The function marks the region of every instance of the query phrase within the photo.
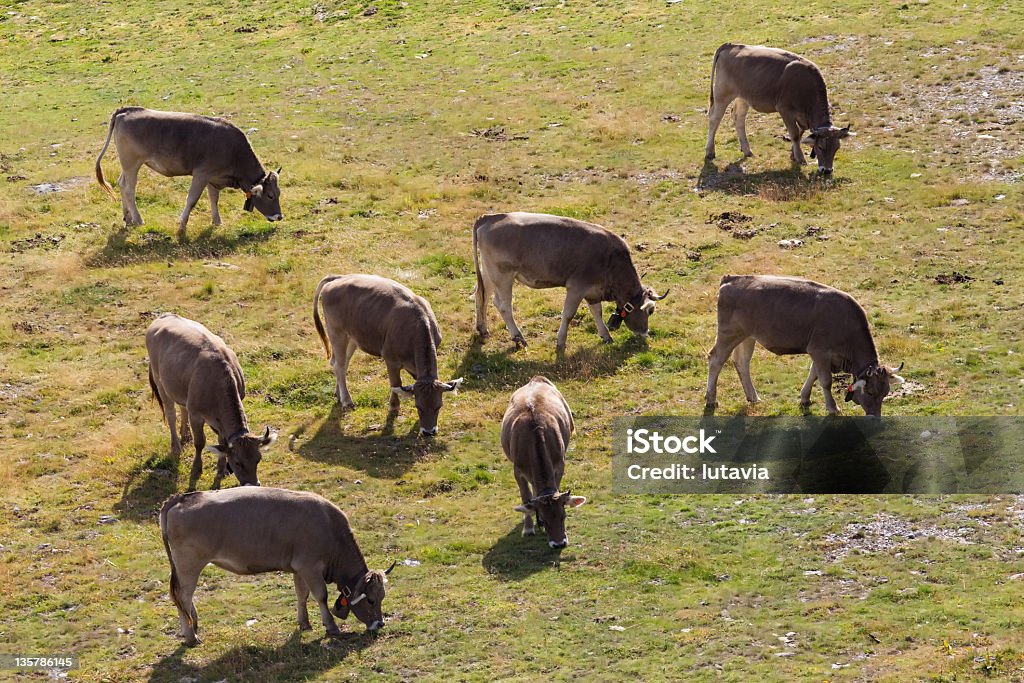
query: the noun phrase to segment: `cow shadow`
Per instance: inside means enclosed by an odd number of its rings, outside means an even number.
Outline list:
[[[190,260],[201,259],[217,259],[271,239],[277,232],[276,224],[262,224],[254,223],[228,228],[224,226],[206,226],[199,233],[181,240],[168,233],[154,229],[121,227],[108,234],[105,244],[98,250],[86,256],[85,263],[88,267],[114,267],[143,262],[180,259]]]
[[[237,680],[289,683],[321,678],[324,674],[344,661],[347,657],[368,647],[376,639],[373,634],[345,632],[341,638],[323,638],[303,644],[300,632],[295,631],[288,640],[276,647],[241,645],[231,648],[212,661],[200,666],[184,661],[184,654],[190,650],[182,645],[155,664],[148,680],[151,683],[178,683],[183,680],[204,681]]]
[[[421,460],[447,451],[448,447],[442,436],[427,438],[419,436],[419,424],[414,407],[408,404],[403,407],[407,412],[408,431],[403,434],[396,434],[395,428],[396,414],[390,410],[379,431],[374,427],[360,435],[345,433],[342,428],[347,413],[335,403],[329,415],[322,420],[312,420],[300,426],[293,434],[296,439],[301,438],[316,424],[316,430],[313,436],[294,450],[309,460],[332,465],[342,465],[352,469],[363,471],[376,478],[394,479],[402,476]]]
[[[730,195],[755,195],[764,200],[778,202],[810,199],[823,193],[837,189],[848,183],[850,179],[843,177],[819,175],[815,169],[805,173],[804,167],[792,164],[787,168],[771,169],[750,173],[745,172],[742,165],[746,159],[742,158],[726,164],[720,170],[713,160],[705,160],[698,177],[697,190],[703,192],[719,192]],[[812,165],[807,168],[817,168]]]
[[[503,581],[520,581],[538,572],[558,566],[564,562],[574,561],[575,557],[569,549],[553,549],[549,547],[543,529],[538,529],[535,536],[521,536],[522,524],[518,523],[501,538],[494,545],[484,556],[481,563],[487,573]]]
[[[162,504],[167,498],[178,490],[179,467],[180,457],[165,453],[161,455],[154,454],[133,468],[124,484],[121,499],[112,506],[119,518],[139,522],[147,520],[157,515]],[[183,452],[190,452],[194,449],[187,445]]]
[[[583,381],[615,374],[626,360],[647,348],[647,342],[642,338],[631,335],[626,339],[609,344],[599,342],[573,351],[567,354],[557,354],[551,359],[528,358],[510,342],[504,349],[485,350],[484,340],[475,335],[459,363],[454,376],[466,378],[466,389],[507,389],[518,388],[535,375],[543,375],[555,383],[565,380]],[[501,342],[496,342],[493,335],[490,341],[491,346],[499,346]]]

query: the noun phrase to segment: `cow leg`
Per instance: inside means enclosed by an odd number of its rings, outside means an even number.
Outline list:
[[[198,481],[202,473],[202,454],[206,444],[204,428],[205,425],[204,420],[192,417],[190,420],[195,450],[195,453],[190,474],[189,487],[190,491],[195,490]]]
[[[760,401],[759,397],[754,387],[750,373],[750,363],[754,350],[756,341],[753,337],[749,337],[739,344],[732,353],[733,360],[748,402],[755,403]]]
[[[184,237],[189,216],[207,185],[207,180],[202,176],[197,175],[193,177],[187,196],[185,207],[179,219],[178,231],[179,237]]]
[[[401,365],[386,361],[389,378],[389,384],[392,389],[402,386],[401,377]],[[394,391],[390,391],[389,410],[397,414],[400,404],[400,398]]]
[[[709,128],[705,154],[705,158],[710,160],[715,158],[715,136],[727,108],[734,98],[732,97],[720,97],[715,92],[714,102],[709,111]]]
[[[561,322],[556,341],[556,352],[564,352],[567,336],[569,323],[576,314],[584,297],[571,289],[567,288],[566,298],[563,306]]]
[[[307,609],[307,601],[309,594],[309,589],[298,573],[293,573],[297,604],[297,616],[298,626],[300,630],[305,631],[312,630]]]
[[[803,386],[800,396],[800,406],[803,408],[808,408],[811,403],[810,395],[814,384],[817,379],[817,370],[816,366],[812,361],[808,376]]]
[[[824,395],[827,412],[831,415],[835,415],[839,412],[838,407],[831,393],[832,376],[831,371],[831,360],[829,357],[821,358],[816,358],[812,355],[813,366],[817,371],[817,376],[818,380],[821,385]]]
[[[487,326],[487,300],[488,296],[494,288],[488,280],[486,273],[481,271],[477,286],[474,292],[476,315],[476,329],[478,334],[481,338],[485,338],[489,336],[489,332]]]
[[[721,371],[733,350],[745,337],[736,338],[736,337],[723,338],[720,331],[715,345],[709,354],[709,373],[705,397],[707,406],[712,407],[717,406],[717,382]]]
[[[197,633],[199,629],[198,622],[198,617],[193,600],[199,576],[204,565],[184,563],[175,563],[172,573],[172,585],[176,585],[177,589],[171,599],[178,606],[179,626],[179,635],[183,637],[187,646],[193,646],[200,643]]]
[[[180,429],[180,438],[182,444],[187,444],[192,442],[192,437],[188,412],[186,408],[182,405],[180,412],[180,418],[181,422]]]
[[[139,163],[122,168],[122,172],[117,181],[120,190],[123,212],[123,218],[127,227],[142,225],[143,221],[136,205],[136,189],[139,171],[143,163]]]
[[[525,476],[517,471],[515,476],[520,492],[521,500],[524,506],[527,505],[532,498],[529,482]],[[534,515],[530,512],[525,512],[524,517],[522,536],[535,535],[536,531],[534,524]]]
[[[612,343],[613,340],[607,327],[602,318],[603,312],[601,302],[597,302],[587,304],[594,321],[596,329],[601,339],[607,343]]]
[[[176,403],[158,386],[163,404],[164,416],[168,426],[170,434],[170,448],[172,457],[178,456],[182,449],[182,443],[183,439],[179,439],[176,429]]]
[[[807,164],[801,145],[801,139],[803,132],[796,120],[783,114],[783,120],[785,124],[792,143],[792,149],[791,158],[794,164],[801,165]]]
[[[742,152],[745,158],[753,156],[752,152],[747,139],[745,128],[745,121],[749,108],[749,104],[741,98],[736,98],[733,110],[733,118],[735,127]]]
[[[509,277],[503,282],[499,282],[495,283],[494,294],[494,302],[505,323],[508,330],[512,336],[512,341],[518,346],[527,347],[526,342],[520,329],[517,325],[513,317],[512,304],[512,293],[513,279]]]
[[[336,378],[336,397],[342,409],[346,410],[354,408],[354,403],[347,388],[346,376],[350,361],[357,347],[355,341],[350,339],[346,334],[332,341],[334,350],[330,361]]]
[[[219,212],[219,208],[218,204],[219,200],[219,190],[212,185],[207,185],[207,191],[209,200],[211,207],[211,211],[212,225],[217,226],[221,225],[221,218]]]
[[[318,605],[321,615],[321,620],[329,636],[340,636],[341,632],[336,623],[328,607],[327,600],[328,596],[327,587],[322,576],[313,571],[304,571],[296,571],[297,576],[301,575],[301,579],[312,594]]]

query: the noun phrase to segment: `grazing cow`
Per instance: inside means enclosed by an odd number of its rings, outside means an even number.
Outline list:
[[[834,158],[840,146],[840,140],[854,134],[847,128],[838,128],[833,125],[825,82],[818,67],[809,60],[790,52],[774,48],[727,43],[716,50],[712,65],[708,139],[706,149],[706,159],[715,158],[715,135],[728,106],[735,100],[733,117],[742,152],[747,157],[752,156],[745,130],[745,120],[749,107],[763,113],[779,112],[784,122],[792,145],[792,160],[798,164],[806,163],[801,147],[801,137],[806,130],[810,133],[804,142],[811,145],[811,159],[817,158],[820,173],[831,174]]]
[[[565,455],[574,426],[571,410],[560,392],[548,379],[542,376],[536,376],[513,394],[503,418],[501,433],[501,444],[506,455],[513,464],[513,472],[520,490],[522,504],[513,508],[524,515],[523,535],[535,535],[534,514],[538,525],[544,526],[550,548],[564,548],[569,543],[565,528],[566,509],[579,507],[586,502],[586,498],[559,491],[565,465]]]
[[[162,410],[170,431],[172,456],[179,455],[183,443],[189,440],[189,426],[196,450],[191,471],[189,489],[194,489],[202,471],[201,455],[206,444],[204,425],[208,423],[218,436],[218,444],[206,449],[218,455],[217,471],[214,486],[219,486],[226,470],[234,473],[242,485],[259,485],[257,470],[264,449],[278,437],[268,426],[262,436],[250,433],[242,401],[245,396],[245,385],[241,367],[235,354],[224,341],[201,324],[167,312],[157,318],[146,331],[146,342],[149,358],[149,380],[152,391]],[[181,405],[181,440],[175,432],[175,405]]]
[[[726,275],[721,280],[718,302],[718,327],[716,343],[710,353],[706,403],[710,408],[716,405],[716,387],[720,371],[731,353],[747,399],[750,403],[760,401],[750,375],[750,362],[756,341],[776,355],[809,354],[812,360],[811,369],[800,395],[801,407],[810,406],[810,394],[816,379],[821,383],[828,412],[836,415],[838,408],[831,394],[832,372],[850,372],[853,378],[845,399],[859,404],[868,416],[880,416],[882,403],[892,384],[905,381],[897,374],[903,366],[893,369],[881,365],[864,310],[851,295],[834,288],[801,278],[757,275]]]
[[[438,416],[445,392],[457,390],[463,379],[439,382],[436,353],[442,339],[430,304],[406,287],[392,280],[372,275],[325,275],[316,288],[313,304],[313,320],[336,378],[336,397],[343,410],[355,407],[346,385],[347,368],[356,348],[383,359],[387,367],[391,388],[390,409],[397,412],[400,399],[414,399],[419,418],[420,433],[425,436],[436,436]],[[402,385],[401,374],[403,369],[414,378],[413,385]],[[323,300],[324,318],[321,323],[318,303]]]
[[[118,182],[126,226],[141,225],[143,221],[137,207],[135,195],[139,168],[144,165],[167,177],[193,176],[185,206],[179,220],[179,235],[184,235],[188,218],[204,189],[208,189],[213,225],[221,225],[218,204],[220,190],[227,188],[242,189],[246,198],[244,209],[251,212],[255,206],[271,223],[282,219],[278,181],[280,169],[276,172],[264,170],[244,133],[225,119],[191,114],[150,110],[140,107],[124,107],[115,111],[111,118],[106,140],[95,165],[95,172],[98,183],[112,198],[114,193],[102,175],[101,160],[113,137],[122,169]]]
[[[473,249],[477,275],[475,294],[477,331],[481,337],[488,337],[486,306],[487,297],[493,293],[494,302],[517,346],[526,347],[526,342],[512,315],[512,285],[515,280],[535,289],[566,287],[566,295],[556,345],[558,352],[564,351],[569,323],[576,313],[582,301],[586,300],[600,337],[606,342],[612,341],[609,329],[617,329],[623,321],[633,333],[645,338],[648,333],[648,319],[655,309],[655,303],[669,294],[657,295],[652,288],[643,286],[631,259],[628,247],[624,240],[603,227],[570,218],[541,214],[517,212],[513,213],[484,215],[476,221],[473,230]],[[614,301],[617,308],[606,326],[602,318],[602,301]]]
[[[179,613],[180,634],[190,646],[198,644],[198,622],[193,596],[201,570],[210,563],[236,574],[249,575],[282,570],[294,574],[299,629],[311,630],[306,602],[311,591],[319,607],[321,620],[329,637],[342,635],[331,614],[346,620],[350,611],[373,632],[383,626],[382,602],[385,596],[386,577],[395,565],[384,571],[369,570],[343,511],[319,495],[282,489],[242,487],[221,491],[174,494],[161,507],[159,523],[170,566],[170,595]],[[331,610],[327,604],[329,583],[335,583],[340,593]]]

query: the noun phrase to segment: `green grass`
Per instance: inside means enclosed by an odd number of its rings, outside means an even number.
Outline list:
[[[757,1],[729,8],[700,3],[400,2],[125,3],[24,1],[0,10],[0,287],[0,501],[0,651],[78,654],[83,666],[69,677],[89,681],[531,680],[1022,680],[1024,661],[1021,555],[1024,503],[1019,497],[625,497],[610,493],[611,421],[627,412],[699,415],[715,326],[715,291],[723,273],[799,274],[851,291],[866,308],[883,358],[926,389],[886,403],[889,415],[1020,415],[1024,284],[1021,93],[1024,13],[1018,3]],[[205,644],[181,649],[155,513],[165,496],[185,486],[191,457],[168,457],[168,435],[147,388],[143,330],[163,310],[203,321],[237,351],[248,378],[248,419],[282,431],[260,468],[265,483],[321,492],[348,512],[364,552],[374,567],[408,558],[423,564],[396,568],[385,605],[389,624],[375,640],[352,623],[336,648],[321,647],[323,632],[297,634],[288,576],[237,577],[209,567],[196,594]],[[491,341],[473,344],[471,225],[484,211],[551,211],[595,221],[625,236],[650,284],[673,294],[658,306],[647,347],[620,330],[606,347],[583,312],[570,328],[566,359],[553,356],[562,293],[516,289],[515,312],[532,346],[515,354],[493,308]],[[222,194],[223,225],[212,229],[205,197],[192,215],[186,242],[174,236],[188,181],[141,172],[138,196],[145,227],[123,230],[120,207],[89,181],[110,113],[125,103],[227,116],[246,131],[267,167],[282,165],[284,223],[270,224],[242,211],[239,192]],[[443,377],[465,376],[464,390],[446,400],[436,441],[419,442],[409,405],[390,423],[383,363],[357,354],[348,375],[356,411],[333,410],[333,380],[309,318],[313,288],[329,272],[372,272],[400,280],[431,301],[444,337],[439,359]],[[747,132],[756,155],[733,173],[740,152],[728,116],[719,132],[716,163],[703,165],[710,56],[724,40],[778,45],[814,58],[825,73],[838,122],[859,133],[840,151],[831,181],[790,170],[779,117],[751,113]],[[564,483],[590,500],[567,521],[572,545],[560,554],[520,534],[516,487],[497,437],[509,393],[540,372],[558,382],[578,420]],[[747,408],[735,372],[724,371],[718,391],[722,414],[794,415],[808,361],[756,352],[753,372],[763,403]],[[738,239],[707,220],[726,210],[750,215],[751,240]],[[934,277],[958,271],[973,277],[967,284],[938,285]],[[63,182],[63,191],[39,196],[30,186]],[[103,172],[116,180],[116,153],[109,150]],[[784,252],[777,241],[797,237],[805,246]]]

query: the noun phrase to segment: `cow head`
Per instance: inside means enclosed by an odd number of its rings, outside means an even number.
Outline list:
[[[450,391],[456,391],[463,381],[462,377],[448,382],[442,382],[438,380],[418,380],[412,385],[391,388],[392,394],[401,399],[414,399],[419,418],[420,430],[421,435],[431,437],[436,435],[438,416],[443,403],[443,394]]]
[[[868,416],[880,417],[882,402],[893,384],[902,384],[905,380],[897,374],[903,367],[902,363],[898,368],[890,368],[874,365],[861,372],[848,387],[845,398],[847,402],[852,401],[860,405]]]
[[[331,612],[340,619],[345,620],[351,611],[362,623],[366,624],[368,631],[376,631],[384,625],[382,609],[382,603],[385,596],[385,587],[388,582],[387,577],[397,564],[393,563],[387,570],[368,570],[357,582],[353,588],[341,583],[337,584],[340,594],[336,600]]]
[[[840,139],[855,135],[848,127],[838,128],[830,124],[826,126],[821,126],[810,131],[804,140],[805,144],[811,145],[810,155],[812,159],[817,159],[819,172],[827,175],[832,173],[834,158],[840,147]]]
[[[649,316],[655,312],[655,302],[663,299],[668,295],[668,291],[659,296],[651,287],[644,287],[641,291],[624,303],[617,302],[617,309],[608,320],[607,327],[612,330],[618,329],[623,321],[632,332],[641,337],[647,337],[649,326]]]
[[[281,168],[276,172],[270,171],[256,184],[247,189],[243,187],[246,197],[243,209],[251,212],[254,208],[260,211],[269,221],[274,222],[283,219],[280,204],[279,176]]]
[[[205,449],[225,459],[228,473],[234,473],[241,485],[260,485],[257,473],[257,467],[262,457],[262,451],[276,440],[277,434],[267,426],[263,435],[259,436],[246,432],[236,435],[229,439],[227,445],[208,445]]]
[[[566,509],[579,507],[585,503],[587,499],[581,496],[573,496],[570,491],[560,493],[556,492],[535,497],[527,503],[516,506],[514,510],[527,515],[535,512],[540,522],[544,526],[548,539],[548,543],[551,548],[565,548],[568,544],[568,539],[565,528]]]

